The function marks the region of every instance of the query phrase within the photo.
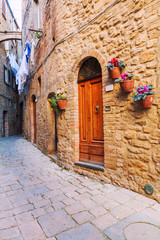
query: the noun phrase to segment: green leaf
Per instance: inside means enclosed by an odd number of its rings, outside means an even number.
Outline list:
[[[114,83],[115,82],[120,82],[120,79],[115,79]]]

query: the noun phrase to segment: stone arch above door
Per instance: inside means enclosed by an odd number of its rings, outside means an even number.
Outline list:
[[[84,51],[77,59],[74,64],[71,70],[74,76],[76,75],[77,79],[78,77],[79,71],[82,65],[88,58],[93,57],[97,59],[100,64],[102,73],[102,81],[103,83],[107,83],[108,79],[109,81],[108,75],[108,71],[105,71],[107,63],[107,59],[104,58],[98,51],[94,50],[87,50],[89,51]]]

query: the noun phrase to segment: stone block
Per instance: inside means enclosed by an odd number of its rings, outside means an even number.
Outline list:
[[[69,229],[71,230],[65,231],[65,232],[58,235],[57,234],[57,239],[60,240],[68,240],[68,239],[72,240],[77,239],[77,240],[84,239],[100,240],[104,240],[104,238],[103,234],[98,231],[96,227],[95,227],[90,223],[86,223],[74,229]]]
[[[68,229],[75,226],[75,223],[69,215],[63,210],[59,210],[52,213],[47,214],[38,218],[38,221],[41,226],[47,237],[51,237]]]

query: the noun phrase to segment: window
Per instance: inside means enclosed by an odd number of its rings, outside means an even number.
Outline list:
[[[41,26],[40,21],[40,4],[38,0],[34,0],[34,28],[36,29],[40,29]]]
[[[8,85],[10,86],[11,85],[10,78],[10,72],[5,66],[4,64],[4,82]]]
[[[5,0],[2,0],[2,14],[6,20],[6,11]]]
[[[41,96],[41,75],[38,79],[39,87],[39,96]]]

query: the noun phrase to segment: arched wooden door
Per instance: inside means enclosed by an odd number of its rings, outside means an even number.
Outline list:
[[[103,116],[102,93],[102,83],[101,70],[99,62],[94,58],[90,58],[84,62],[80,70],[79,75],[79,104],[79,133],[80,141],[79,143],[80,161],[89,163],[93,164],[104,165],[104,150],[103,127]]]
[[[37,128],[36,124],[37,126],[36,121],[36,96],[34,95],[32,95],[32,114],[31,118],[32,122],[32,127],[31,125],[32,129],[32,142],[36,144],[37,140]]]

